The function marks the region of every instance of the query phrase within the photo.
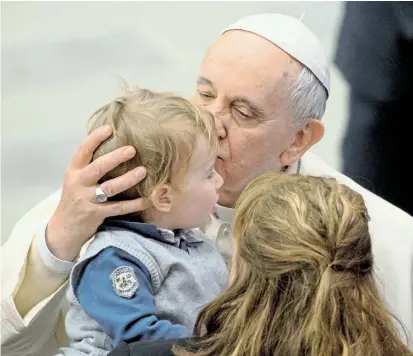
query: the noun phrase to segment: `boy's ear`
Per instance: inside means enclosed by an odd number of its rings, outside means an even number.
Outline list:
[[[172,204],[171,187],[166,184],[160,186],[155,188],[151,195],[150,199],[154,208],[159,211],[164,212],[170,212],[172,208]]]

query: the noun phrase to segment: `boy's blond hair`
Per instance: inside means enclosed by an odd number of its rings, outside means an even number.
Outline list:
[[[103,177],[99,183],[120,176],[138,166],[144,166],[147,170],[147,177],[135,187],[130,189],[112,198],[117,200],[124,199],[134,199],[138,197],[149,197],[155,187],[165,184],[175,185],[179,186],[178,180],[182,179],[188,168],[189,162],[194,151],[197,138],[202,135],[207,139],[211,147],[211,153],[218,151],[218,137],[212,116],[206,111],[178,95],[166,92],[156,92],[146,89],[134,89],[97,110],[89,119],[90,124],[89,133],[106,124],[113,126],[113,135],[94,152],[93,160],[121,147],[130,145],[136,149],[135,157],[112,170]]]

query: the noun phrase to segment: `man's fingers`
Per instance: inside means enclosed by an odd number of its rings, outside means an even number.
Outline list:
[[[106,217],[114,216],[118,216],[142,211],[150,207],[151,205],[149,199],[137,198],[139,199],[116,202],[111,202],[102,204],[102,211]]]
[[[119,177],[106,181],[99,186],[105,193],[108,197],[112,197],[134,186],[143,180],[146,175],[146,169],[143,167],[139,167],[126,173]]]
[[[112,170],[116,167],[125,162],[129,160],[135,156],[136,152],[135,148],[131,146],[126,146],[104,155],[95,160],[82,170],[82,175],[81,180],[86,184],[94,185],[107,173]]]
[[[106,125],[95,130],[86,137],[82,142],[76,151],[72,159],[71,167],[75,169],[80,169],[84,167],[89,164],[92,158],[94,152],[99,146],[103,142],[111,136],[112,132],[112,126]]]

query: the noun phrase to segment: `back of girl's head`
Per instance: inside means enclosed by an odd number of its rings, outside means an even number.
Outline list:
[[[104,176],[100,183],[106,180],[117,177],[139,166],[144,166],[147,170],[147,176],[140,184],[113,198],[117,199],[133,199],[139,197],[148,197],[154,188],[163,184],[179,184],[177,177],[181,178],[186,171],[195,146],[195,142],[199,135],[203,135],[210,143],[212,153],[218,149],[218,138],[212,117],[209,113],[176,94],[164,92],[156,92],[145,89],[134,89],[97,110],[90,118],[90,132],[104,125],[108,124],[113,127],[113,135],[96,150],[93,159],[95,160],[101,156],[124,146],[132,145],[136,150],[136,156],[129,161],[119,166]]]
[[[234,278],[229,289],[201,312],[196,329],[196,334],[210,333],[203,343],[203,351],[198,355],[255,356],[268,355],[299,356],[390,356],[412,355],[399,339],[390,314],[385,310],[376,287],[373,275],[373,257],[368,225],[368,214],[362,196],[332,179],[272,173],[257,178],[242,192],[236,207],[233,235],[235,245]]]

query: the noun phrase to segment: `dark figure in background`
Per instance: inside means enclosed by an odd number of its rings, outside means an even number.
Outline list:
[[[342,148],[343,156],[343,173],[365,187],[413,216],[413,188],[411,175],[407,172],[412,163],[413,127],[413,2],[376,2],[347,2],[336,55],[336,64],[350,85],[349,121]]]

